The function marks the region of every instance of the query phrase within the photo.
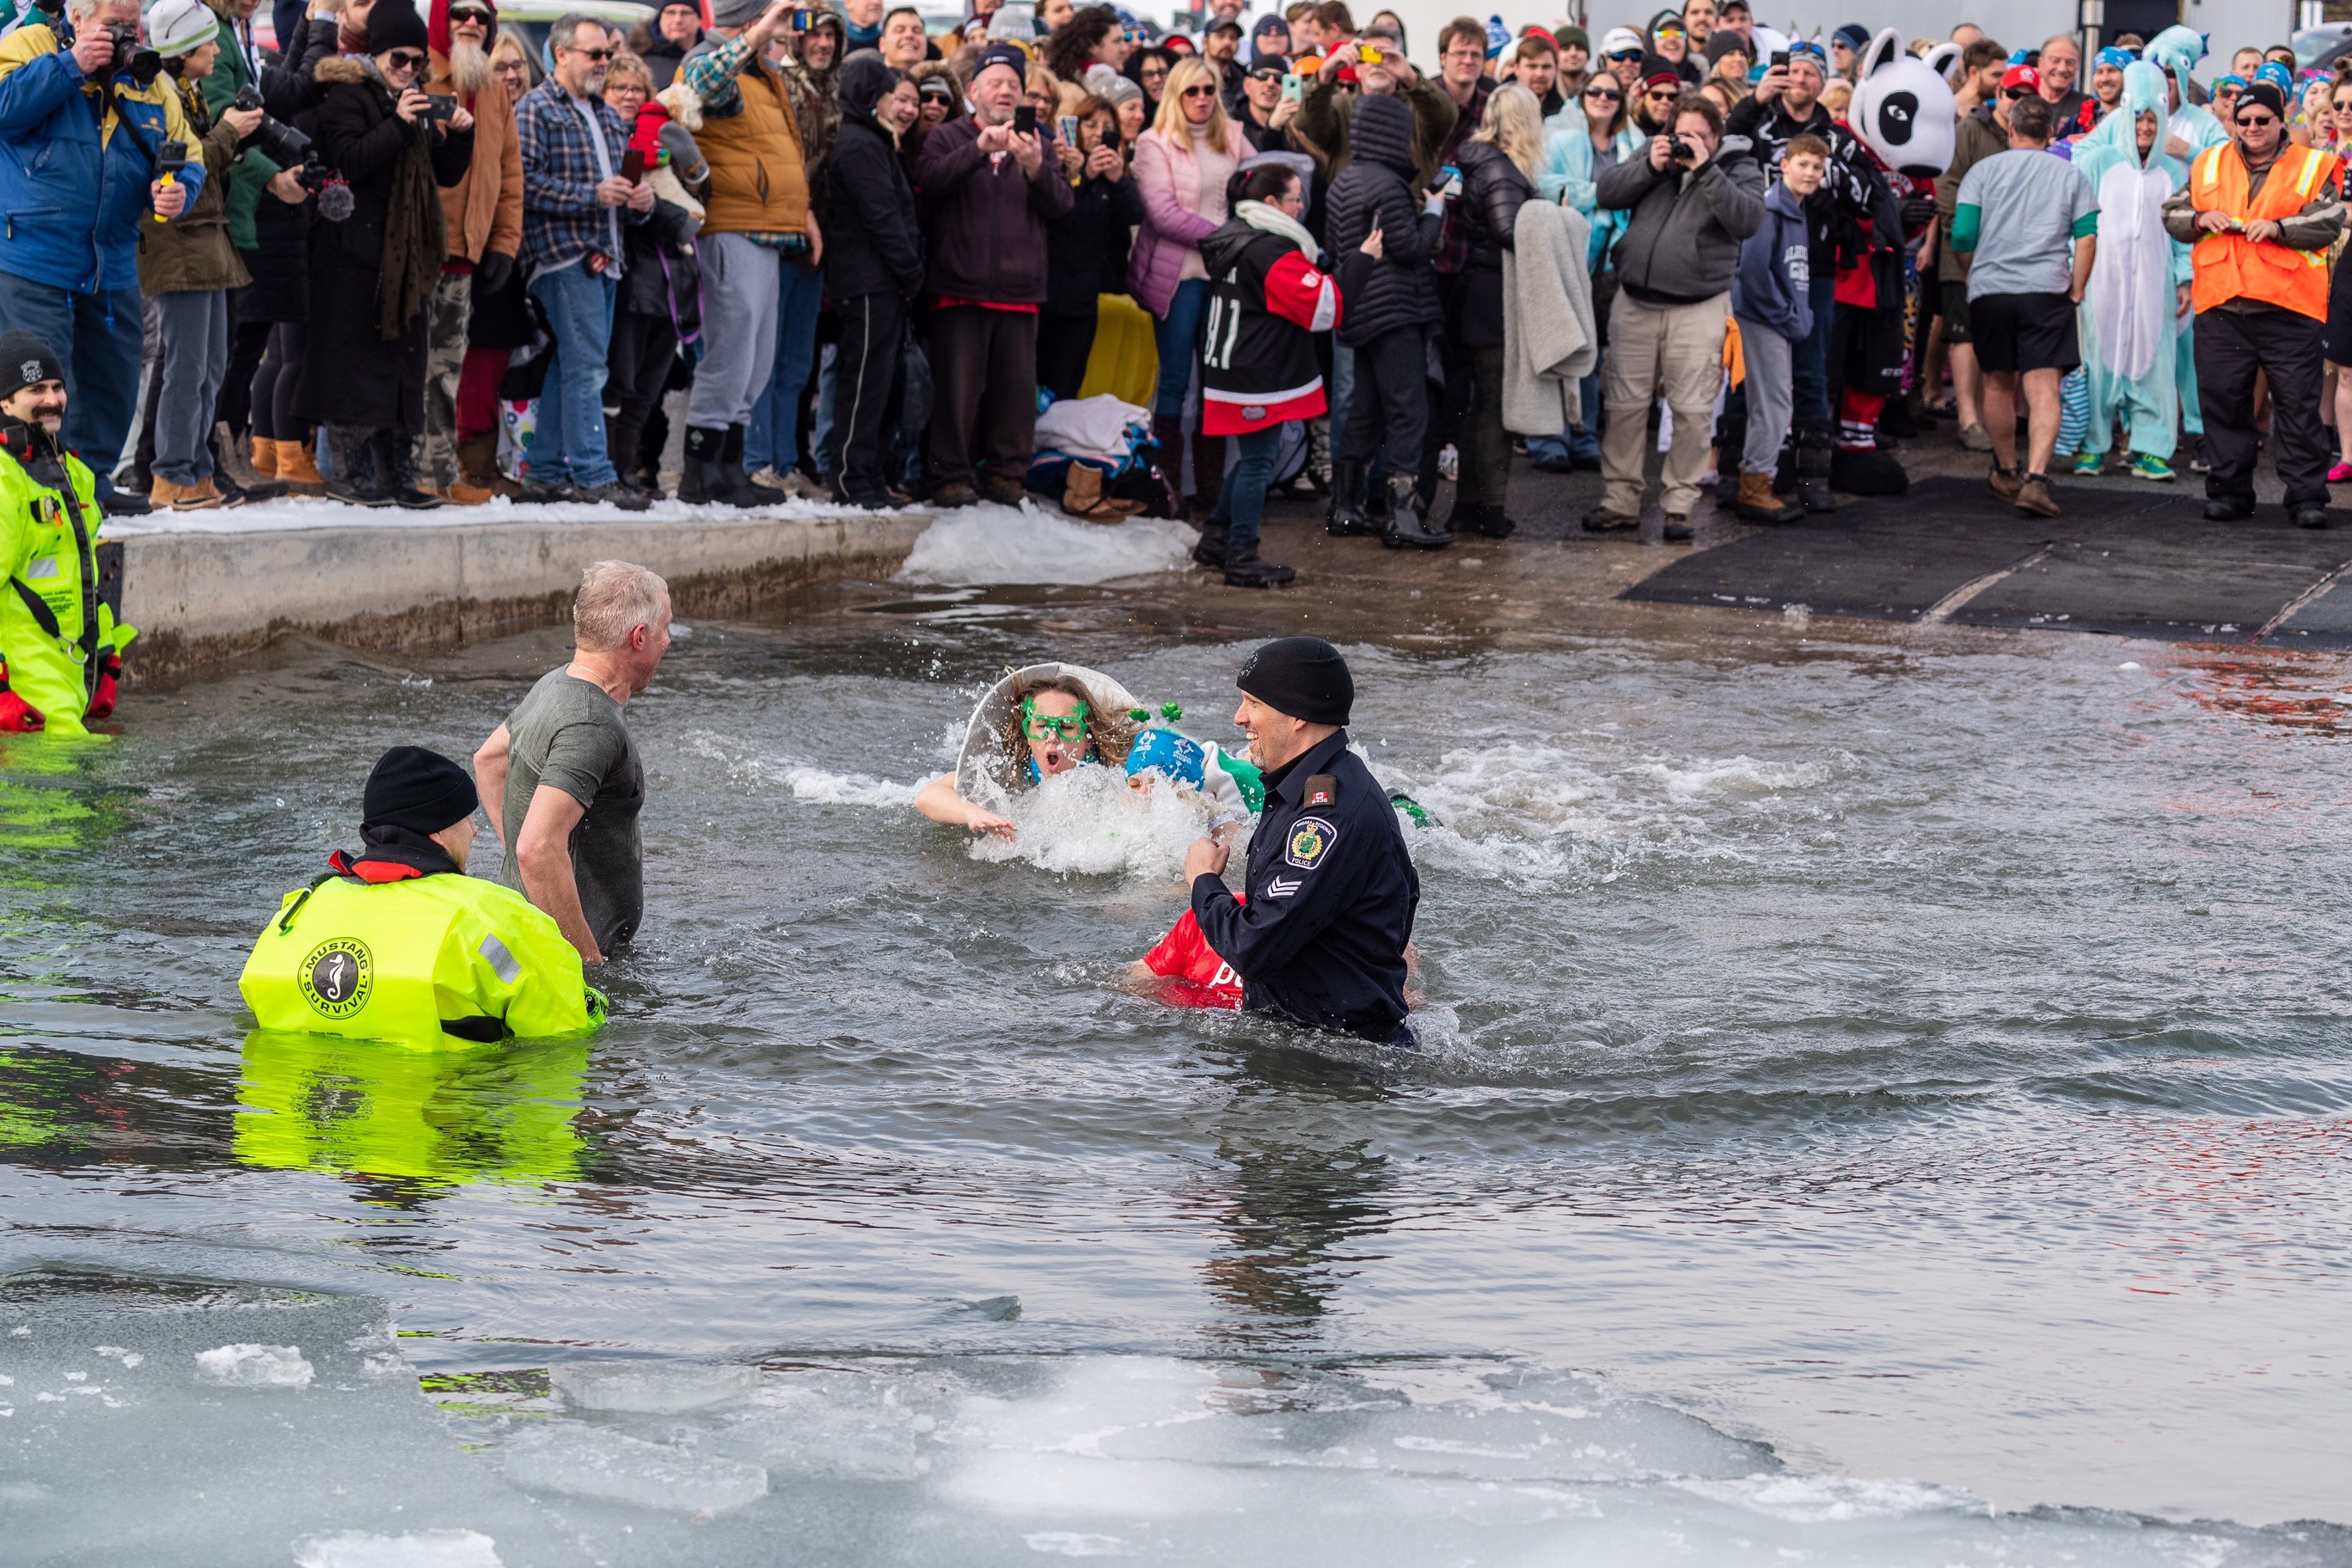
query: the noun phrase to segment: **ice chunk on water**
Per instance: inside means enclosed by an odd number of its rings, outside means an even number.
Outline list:
[[[313,1381],[314,1368],[297,1347],[237,1342],[197,1353],[197,1381],[210,1385],[257,1388],[305,1388]]]
[[[572,1421],[556,1421],[515,1441],[504,1450],[505,1473],[509,1480],[526,1489],[625,1502],[649,1509],[715,1514],[750,1503],[768,1491],[766,1469],[726,1458],[636,1439],[616,1432]]]
[[[1043,1553],[1076,1557],[1114,1557],[1134,1555],[1134,1549],[1119,1538],[1101,1534],[1064,1531],[1029,1532],[1024,1537],[1024,1542],[1032,1551]]]
[[[1681,1482],[1686,1489],[1794,1523],[1807,1524],[1898,1518],[1946,1510],[1969,1510],[1990,1514],[1989,1505],[1966,1491],[1904,1479],[1870,1479],[1844,1477],[1811,1477],[1781,1474]]]
[[[297,1568],[504,1568],[492,1538],[470,1530],[436,1530],[392,1536],[349,1531],[314,1537],[297,1542],[294,1559]]]
[[[562,1363],[550,1369],[550,1384],[574,1408],[606,1412],[669,1415],[742,1404],[760,1385],[759,1369],[751,1366],[650,1362],[585,1362]]]
[[[936,1427],[935,1418],[899,1401],[892,1385],[880,1379],[852,1374],[821,1374],[763,1389],[758,1406],[726,1418],[704,1444],[709,1451],[763,1467],[773,1478],[825,1477],[859,1480],[912,1480],[929,1467],[918,1455],[918,1436]]]
[[[1029,505],[1018,508],[985,503],[940,515],[917,542],[898,576],[900,580],[957,584],[1053,584],[1087,585],[1130,576],[1181,570],[1187,563],[1195,536],[1177,521],[1135,518],[1116,525],[1083,524]]]

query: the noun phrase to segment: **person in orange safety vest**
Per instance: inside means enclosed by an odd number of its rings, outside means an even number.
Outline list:
[[[2268,375],[2273,447],[2288,513],[2299,527],[2328,527],[2326,469],[2330,455],[2319,417],[2329,277],[2327,252],[2345,226],[2342,161],[2331,153],[2285,142],[2285,100],[2274,83],[2256,81],[2242,91],[2234,104],[2233,140],[2195,155],[2188,183],[2163,204],[2164,225],[2173,239],[2191,245],[2196,369],[2209,462],[2207,520],[2236,521],[2252,514],[2257,443],[2254,389],[2258,372]]]

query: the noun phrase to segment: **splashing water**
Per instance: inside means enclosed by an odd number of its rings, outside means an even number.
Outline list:
[[[1199,797],[1158,785],[1146,791],[1131,790],[1123,775],[1108,768],[1088,766],[1048,778],[1008,801],[1002,811],[1018,825],[1013,842],[983,835],[971,847],[971,858],[985,862],[1022,860],[1055,873],[1123,877],[1140,881],[1169,881],[1179,876],[1187,848],[1206,829],[1209,804]]]

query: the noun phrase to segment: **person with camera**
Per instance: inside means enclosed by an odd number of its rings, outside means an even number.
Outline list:
[[[885,446],[908,306],[920,291],[924,257],[912,189],[877,110],[905,79],[870,52],[861,51],[840,74],[842,117],[826,167],[824,208],[836,239],[825,259],[824,280],[841,326],[833,420],[823,458],[835,500],[876,510],[895,504],[884,480]]]
[[[1017,128],[1027,59],[1014,45],[999,43],[983,49],[971,74],[972,118],[941,124],[926,141],[914,181],[929,208],[928,282],[939,298],[931,326],[935,399],[926,453],[927,480],[940,506],[966,506],[977,499],[973,486],[975,447],[985,455],[984,493],[990,500],[1017,505],[1034,449],[1037,308],[1047,299],[1047,224],[1072,207],[1072,191],[1043,133]]]
[[[474,119],[474,149],[465,179],[441,192],[448,249],[427,310],[427,364],[424,428],[417,443],[415,464],[420,484],[450,501],[471,505],[491,500],[490,471],[464,474],[459,458],[457,404],[475,292],[494,296],[511,277],[521,242],[524,181],[513,103],[490,68],[488,47],[498,26],[494,0],[434,0],[428,27],[430,56],[425,89],[431,99],[466,110]]]
[[[679,79],[696,97],[702,121],[695,138],[711,173],[698,243],[705,320],[725,329],[708,331],[688,400],[686,447],[678,500],[749,508],[781,498],[751,482],[744,464],[747,426],[759,399],[773,378],[785,295],[782,269],[785,265],[813,272],[823,261],[822,224],[812,210],[804,142],[789,86],[768,52],[800,6],[797,0],[713,0],[710,31],[681,67]]]
[[[67,0],[62,12],[40,11],[0,42],[0,209],[12,216],[0,229],[0,331],[31,331],[50,344],[66,370],[70,396],[63,438],[68,448],[90,455],[101,503],[110,510],[144,511],[145,502],[115,497],[109,473],[122,450],[137,404],[144,345],[136,253],[141,234],[189,210],[205,183],[201,162],[165,180],[161,163],[166,146],[194,144],[179,92],[162,78],[162,58],[140,45],[138,0]]]
[[[1710,99],[1685,92],[1666,119],[1668,132],[1653,137],[1644,155],[1602,172],[1595,184],[1598,205],[1631,213],[1616,254],[1620,289],[1612,308],[1605,388],[1608,419],[1601,447],[1604,492],[1600,509],[1584,521],[1591,532],[1638,527],[1645,485],[1644,459],[1649,406],[1663,395],[1673,416],[1673,441],[1662,472],[1665,538],[1687,541],[1712,430],[1733,281],[1742,244],[1765,221],[1764,177],[1744,140],[1726,137],[1721,112]]]
[[[228,371],[229,292],[251,280],[229,239],[226,212],[228,174],[243,140],[257,131],[265,115],[260,108],[225,108],[214,124],[203,88],[220,52],[218,21],[202,0],[158,0],[149,18],[151,43],[164,63],[163,78],[179,92],[182,111],[200,142],[180,153],[205,174],[199,194],[180,217],[141,237],[138,263],[142,289],[157,309],[161,357],[145,413],[152,437],[151,505],[179,510],[215,508],[222,503],[211,443],[215,403]]]
[[[434,103],[419,86],[428,61],[427,26],[408,0],[376,0],[366,18],[369,54],[320,60],[314,74],[325,90],[314,121],[320,158],[346,182],[352,207],[347,219],[319,223],[311,231],[309,319],[298,400],[304,416],[327,426],[335,474],[329,493],[361,505],[430,509],[441,499],[415,487],[412,448],[424,423],[427,311],[447,250],[440,190],[465,179],[472,153],[474,117],[459,105]]]

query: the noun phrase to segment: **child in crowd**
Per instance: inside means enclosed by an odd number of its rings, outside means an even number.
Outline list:
[[[1788,524],[1804,516],[1801,507],[1783,502],[1773,491],[1779,455],[1792,418],[1794,347],[1811,334],[1809,235],[1803,203],[1822,183],[1830,153],[1827,143],[1812,134],[1799,134],[1789,142],[1783,156],[1780,179],[1768,192],[1764,222],[1742,245],[1731,296],[1745,363],[1748,419],[1736,512],[1744,521]]]

